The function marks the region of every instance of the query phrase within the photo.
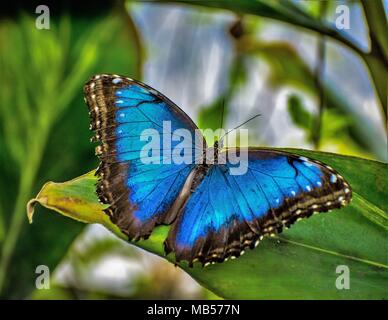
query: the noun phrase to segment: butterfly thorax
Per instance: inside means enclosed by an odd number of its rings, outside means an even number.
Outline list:
[[[216,140],[213,147],[214,159],[214,163],[217,164],[218,162],[219,145],[219,144],[218,140],[217,142]]]
[[[218,141],[217,140],[212,147],[206,147],[203,149],[203,153],[201,163],[196,167],[194,177],[191,186],[191,190],[194,191],[198,186],[212,166],[218,164],[219,146]]]
[[[203,166],[209,167],[209,166],[218,164],[219,146],[219,144],[217,140],[212,147],[208,147],[204,148],[203,153]]]

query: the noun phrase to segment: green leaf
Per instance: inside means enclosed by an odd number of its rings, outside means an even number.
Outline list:
[[[217,130],[217,129],[222,127],[222,121],[226,118],[227,114],[225,112],[225,106],[227,110],[229,108],[225,104],[225,96],[221,96],[208,106],[201,108],[199,112],[198,119],[198,124],[200,128],[209,128],[213,130]],[[224,119],[221,119],[223,113]]]
[[[17,14],[8,16],[0,21],[0,37],[13,40],[0,47],[0,83],[0,172],[2,177],[0,184],[0,297],[11,298],[25,298],[35,287],[35,267],[42,264],[54,269],[77,234],[82,231],[83,225],[60,216],[53,218],[47,209],[39,216],[39,224],[29,227],[24,215],[26,202],[48,178],[62,180],[79,175],[96,164],[96,159],[90,151],[87,109],[83,100],[82,85],[92,74],[100,72],[124,73],[140,79],[139,68],[141,67],[139,41],[132,21],[126,10],[109,2],[85,8],[85,12],[73,11],[74,6],[61,5],[57,8],[49,7],[57,13],[50,25],[50,30],[35,29],[35,9],[29,10],[22,4],[17,5]]]
[[[341,143],[345,143],[347,150],[356,150],[357,146],[353,142],[349,134],[348,129],[349,123],[353,123],[351,117],[340,113],[335,109],[325,109],[322,116],[321,141],[330,142],[334,145],[338,145]],[[307,136],[306,138],[308,142],[313,143],[314,125],[316,122],[317,115],[311,114],[305,107],[300,97],[296,95],[291,95],[288,99],[288,111],[293,122],[296,126],[302,129],[306,132]],[[363,151],[358,150],[358,154]],[[338,142],[334,143],[332,143],[337,140]]]
[[[96,198],[95,187],[97,180],[93,173],[95,172],[91,172],[64,183],[59,183],[49,182],[45,184],[35,199],[30,200],[27,205],[28,218],[31,224],[33,220],[33,208],[36,202],[50,209],[60,211],[63,215],[84,223],[95,223],[102,224],[114,233],[124,239],[126,239],[126,236],[122,234],[118,228],[110,222],[108,215],[104,214],[102,210],[105,208]]]
[[[309,131],[311,130],[311,126],[313,122],[313,118],[312,114],[307,111],[302,103],[300,99],[297,95],[293,95],[289,97],[288,102],[288,110],[292,120],[296,126],[305,130]]]
[[[185,262],[178,265],[201,284],[221,297],[239,299],[388,299],[388,235],[387,194],[388,186],[386,174],[387,165],[379,162],[352,157],[320,152],[294,149],[285,150],[320,160],[337,169],[348,181],[353,188],[354,198],[350,206],[330,213],[322,213],[300,221],[277,237],[264,239],[255,250],[251,250],[238,259],[202,268],[199,264],[190,269]],[[39,203],[62,214],[87,223],[101,223],[121,238],[125,237],[105,216],[94,192],[96,178],[93,171],[80,177],[65,183],[47,183],[35,199],[31,200],[28,207],[28,216],[32,219],[34,203]],[[170,227],[162,226],[155,229],[150,238],[132,244],[164,257],[163,242]],[[350,289],[338,290],[335,284],[338,276],[335,269],[341,265],[348,266],[350,273]],[[165,258],[174,263],[173,256],[169,255]]]

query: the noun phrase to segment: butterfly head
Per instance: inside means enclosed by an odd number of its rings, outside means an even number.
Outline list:
[[[206,166],[210,164],[217,164],[218,162],[218,157],[221,148],[220,141],[216,140],[213,145],[212,147],[205,147],[203,150],[203,159],[202,157],[203,162]]]

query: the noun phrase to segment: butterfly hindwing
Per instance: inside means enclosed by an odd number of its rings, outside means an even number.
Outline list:
[[[229,169],[234,166],[229,160],[224,164],[218,164],[211,167],[189,200],[174,224],[165,243],[166,252],[174,251],[177,260],[187,260],[191,264],[198,259],[201,263],[220,262],[229,257],[235,257],[241,255],[246,246],[252,248],[265,235],[280,232],[283,227],[288,227],[298,219],[309,216],[314,212],[328,211],[346,204],[351,200],[351,190],[347,182],[334,170],[318,161],[283,152],[263,149],[249,149],[247,161],[242,161],[239,165],[247,167],[246,173],[239,175],[231,175]]]
[[[95,131],[94,140],[102,143],[95,149],[101,161],[97,174],[100,178],[97,187],[97,192],[101,201],[110,205],[106,211],[111,217],[112,221],[131,239],[147,238],[156,224],[169,223],[174,219],[170,209],[178,196],[188,176],[194,167],[194,161],[190,164],[169,162],[164,160],[170,157],[173,149],[179,142],[173,135],[173,131],[177,129],[184,129],[194,132],[197,128],[190,118],[178,107],[167,98],[155,90],[137,81],[124,77],[113,75],[96,75],[89,80],[84,88],[85,98],[89,108],[91,119],[91,129]],[[148,130],[153,130],[155,137],[158,136],[160,148],[154,148],[155,152],[160,154],[144,152],[144,148],[152,136]],[[194,141],[187,141],[184,148],[191,148],[194,157],[197,151]],[[171,142],[171,147],[165,150],[162,143],[164,138]],[[167,131],[163,130],[165,123],[168,123]]]

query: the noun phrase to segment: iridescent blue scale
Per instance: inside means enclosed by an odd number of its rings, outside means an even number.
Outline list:
[[[195,193],[189,200],[183,211],[181,218],[182,226],[177,234],[177,242],[184,246],[193,246],[197,239],[204,236],[210,230],[218,232],[236,218],[240,223],[247,222],[252,223],[258,218],[262,217],[272,209],[277,209],[283,205],[284,201],[304,192],[308,192],[315,188],[314,182],[322,182],[323,174],[317,165],[310,162],[294,160],[294,168],[288,161],[290,156],[282,155],[275,155],[268,160],[260,159],[260,154],[265,151],[251,151],[249,157],[248,172],[243,175],[229,175],[219,166],[213,166]],[[185,232],[191,224],[197,226],[196,230],[189,233]],[[204,219],[204,215],[210,208],[213,212]],[[211,188],[215,185],[222,185],[227,188]]]
[[[97,191],[101,201],[110,205],[106,211],[116,225],[132,239],[147,238],[158,224],[172,224],[165,245],[166,253],[174,252],[177,261],[187,260],[191,266],[197,259],[204,264],[223,261],[230,256],[237,258],[246,247],[253,248],[263,236],[279,232],[301,218],[308,217],[314,212],[328,211],[346,204],[351,200],[351,190],[344,178],[331,168],[318,161],[293,154],[268,149],[252,148],[247,149],[248,159],[238,164],[247,168],[244,175],[232,175],[229,170],[236,165],[229,158],[228,150],[222,151],[227,163],[206,165],[196,163],[198,156],[203,154],[206,144],[201,136],[201,144],[194,138],[185,142],[182,148],[192,150],[191,163],[176,163],[171,160],[175,147],[183,143],[173,135],[176,129],[184,129],[190,131],[193,137],[198,137],[196,125],[179,107],[153,88],[132,79],[115,75],[96,75],[89,80],[84,89],[92,120],[92,127],[96,132],[96,139],[102,142],[99,151],[101,163],[97,173],[100,178]],[[150,130],[161,139],[156,149],[160,153],[155,155],[141,152],[149,141],[150,132],[146,130]],[[165,138],[170,144],[168,148],[164,145]],[[170,126],[166,132],[165,123]]]

